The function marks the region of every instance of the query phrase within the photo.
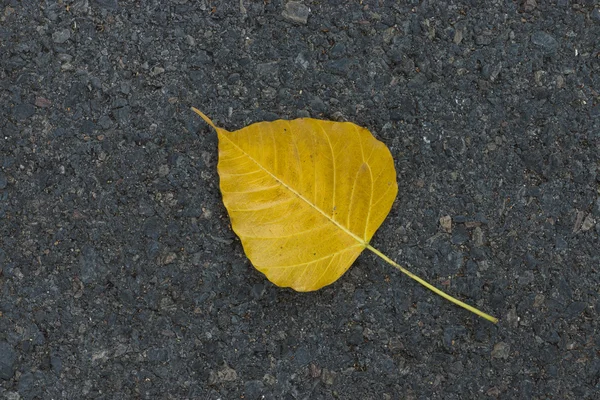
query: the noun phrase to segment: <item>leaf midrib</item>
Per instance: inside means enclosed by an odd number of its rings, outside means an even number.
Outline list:
[[[293,194],[303,201],[323,216],[327,220],[333,224],[346,234],[350,236],[363,246],[363,248],[367,248],[369,244],[364,240],[336,221],[300,193],[290,186],[288,185],[262,165],[249,154],[245,151],[223,132],[223,129],[219,128],[217,133],[226,139],[237,149],[246,156],[262,170],[270,176]]]

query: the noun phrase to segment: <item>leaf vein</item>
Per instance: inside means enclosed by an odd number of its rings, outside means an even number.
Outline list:
[[[263,191],[267,191],[267,190],[279,187],[279,185],[270,185],[272,186],[264,187],[258,187],[253,190],[237,191],[229,191],[221,189],[221,193],[236,194],[253,193],[257,193]]]
[[[247,155],[248,158],[254,162],[257,166],[304,202],[305,202],[329,221],[336,226],[342,231],[356,240],[361,246],[365,247],[369,244],[363,239],[356,235],[347,228],[342,225],[310,201],[300,193],[288,185],[263,166],[249,154],[241,148],[230,138],[225,134],[222,136],[227,139],[231,144],[241,152]],[[239,210],[231,210],[235,212]]]
[[[279,234],[275,236],[258,236],[252,235],[254,236],[246,235],[240,235],[240,236],[253,238],[254,239],[264,240],[289,238],[302,235],[311,232],[318,230],[322,228],[322,226],[317,226],[302,231],[291,233],[293,234],[285,235],[281,235]]]
[[[350,246],[346,248],[342,251],[335,253],[329,254],[326,256],[316,259],[305,262],[295,264],[283,265],[274,266],[270,266],[264,267],[267,269],[286,269],[293,268],[307,264],[310,264],[321,261],[334,256],[337,254],[341,254],[350,251],[348,250],[352,250],[357,247],[363,247],[359,245],[353,245],[355,246]]]
[[[367,212],[363,234],[363,237],[366,241],[367,237],[367,230],[368,228],[371,215],[374,191],[374,181],[371,167],[370,166],[366,161],[365,163],[367,166],[369,173],[371,187],[370,191],[369,206]]]
[[[332,216],[331,214],[332,219],[335,219],[335,216],[333,212],[336,204],[337,177],[336,159],[333,147],[330,140],[329,136],[321,124],[317,125],[327,140],[328,145],[330,150],[332,159],[333,179],[333,186],[332,203],[331,210]]]

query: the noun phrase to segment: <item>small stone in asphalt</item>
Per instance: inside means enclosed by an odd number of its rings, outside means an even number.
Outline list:
[[[53,103],[49,100],[45,98],[41,97],[36,97],[34,105],[41,108],[47,108],[51,106],[52,104]]]
[[[7,187],[8,181],[6,176],[1,170],[0,173],[0,190],[4,189]]]
[[[159,66],[154,66],[151,70],[150,72],[150,76],[157,76],[163,74],[165,71],[165,69]]]
[[[34,115],[35,113],[35,108],[32,104],[24,103],[23,103],[18,105],[14,108],[13,113],[14,117],[18,120],[24,120]]]
[[[118,8],[118,5],[117,0],[94,0],[94,3],[101,7],[102,8],[110,10],[114,10]]]
[[[107,116],[103,116],[98,120],[98,124],[104,129],[109,129],[113,124],[112,120]]]
[[[469,240],[469,234],[465,227],[463,226],[458,226],[454,231],[454,233],[451,240],[453,244],[462,244]]]
[[[225,365],[218,371],[211,371],[209,378],[209,385],[214,385],[226,382],[232,382],[237,380],[238,376],[236,371],[227,365]]]
[[[314,363],[311,363],[309,366],[309,373],[311,377],[311,378],[315,379],[320,377],[322,370],[322,368],[318,365]]]
[[[495,344],[493,349],[491,355],[494,358],[499,358],[506,359],[509,357],[510,351],[510,345],[504,342],[500,342],[496,344]]]
[[[534,32],[531,37],[531,40],[533,44],[540,47],[548,52],[553,52],[558,48],[558,43],[556,39],[551,35],[545,32],[541,31]]]
[[[259,299],[262,298],[265,292],[266,288],[264,284],[260,283],[253,285],[252,289],[251,290],[251,294],[255,299]]]
[[[566,308],[565,312],[568,317],[572,319],[578,316],[587,308],[587,303],[585,302],[579,301],[571,304]]]
[[[97,253],[93,247],[87,245],[81,250],[80,261],[80,275],[81,281],[87,284],[95,281],[103,277],[106,273],[107,269],[103,262],[102,258]]]
[[[63,29],[53,33],[52,36],[54,43],[61,44],[65,43],[66,41],[70,39],[71,33],[69,29]]]
[[[528,285],[534,282],[535,280],[535,276],[532,271],[527,270],[529,271],[524,271],[518,278],[518,283],[521,285]]]
[[[516,307],[513,306],[506,315],[505,319],[508,325],[514,328],[517,328],[519,322],[519,318],[517,314]]]
[[[303,4],[295,1],[291,1],[286,4],[282,14],[284,18],[290,21],[302,24],[306,24],[307,22],[310,11],[310,8]]]
[[[582,224],[581,229],[581,230],[585,232],[593,228],[595,224],[595,220],[594,219],[591,215],[587,215]]]
[[[523,11],[526,12],[532,12],[537,6],[537,4],[536,0],[525,0],[523,3]]]
[[[473,231],[472,236],[474,246],[478,247],[482,247],[484,244],[484,237],[482,229],[480,227],[476,227]]]
[[[14,373],[14,363],[16,359],[16,354],[11,346],[6,342],[0,342],[0,379],[7,380],[11,379]]]
[[[321,377],[322,382],[326,385],[330,386],[334,384],[336,375],[337,374],[333,371],[328,370],[323,368],[322,372]]]
[[[443,231],[447,233],[451,233],[452,229],[452,220],[450,216],[448,215],[440,217],[439,222],[441,227]]]
[[[462,42],[463,38],[463,33],[462,29],[456,29],[455,33],[454,34],[453,41],[455,44],[459,44]]]

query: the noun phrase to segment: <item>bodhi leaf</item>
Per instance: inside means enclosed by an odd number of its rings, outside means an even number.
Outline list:
[[[217,131],[219,142],[218,170],[223,201],[231,220],[232,228],[240,239],[246,254],[254,266],[278,287],[290,287],[298,291],[311,291],[319,289],[334,282],[345,273],[364,249],[370,250],[407,275],[447,299],[493,322],[498,320],[450,296],[411,273],[370,245],[369,241],[389,213],[398,191],[394,163],[389,149],[366,129],[349,122],[335,122],[306,118],[257,123],[233,132],[218,127],[199,110],[191,108]]]

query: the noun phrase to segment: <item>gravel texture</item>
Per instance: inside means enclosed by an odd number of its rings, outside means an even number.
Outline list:
[[[0,1],[0,398],[12,399],[599,399],[600,387],[600,9],[592,0],[520,1],[354,1],[208,0],[136,1],[98,0],[28,1]],[[193,104],[226,129],[237,129],[255,121],[304,116],[351,121],[368,128],[390,147],[396,163],[401,194],[371,244],[432,283],[500,318],[495,326],[437,297],[366,252],[338,282],[315,293],[299,293],[275,287],[249,265],[221,203],[216,170],[217,135],[188,108]]]

